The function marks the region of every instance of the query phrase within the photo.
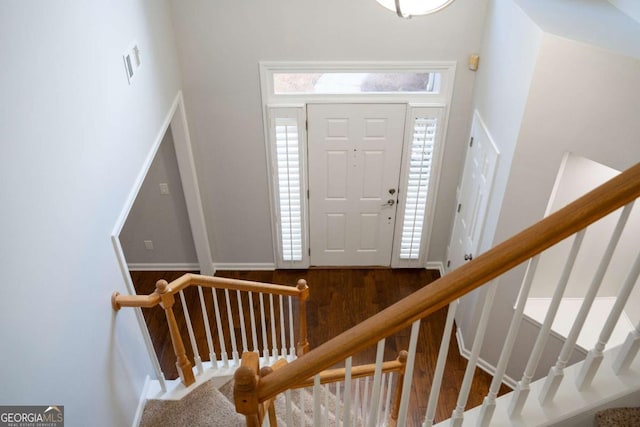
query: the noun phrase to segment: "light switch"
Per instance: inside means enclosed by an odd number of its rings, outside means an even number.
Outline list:
[[[154,246],[152,241],[150,240],[144,240],[144,244],[146,249],[149,250],[154,250]]]
[[[160,183],[159,185],[161,194],[165,195],[169,195],[170,193],[169,188],[167,183]]]

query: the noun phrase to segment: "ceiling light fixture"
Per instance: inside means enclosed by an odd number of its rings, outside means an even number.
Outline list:
[[[397,13],[398,16],[404,18],[410,18],[415,15],[424,15],[436,12],[444,8],[454,1],[452,0],[375,0],[380,4],[386,8]]]

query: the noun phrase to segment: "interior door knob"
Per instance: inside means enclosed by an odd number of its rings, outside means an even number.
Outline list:
[[[393,206],[395,204],[395,200],[394,199],[390,199],[386,202],[388,203],[386,203],[381,206]]]
[[[465,254],[464,256],[464,260],[467,261],[469,261],[473,259],[473,255],[471,254]]]

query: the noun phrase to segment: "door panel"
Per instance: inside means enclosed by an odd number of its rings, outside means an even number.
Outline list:
[[[310,260],[312,265],[337,266],[390,265],[396,210],[397,192],[400,170],[406,108],[405,104],[310,104],[308,108],[308,153],[310,202]]]
[[[449,270],[455,269],[465,262],[476,256],[482,234],[489,195],[491,190],[499,153],[497,148],[491,139],[478,114],[476,112],[472,129],[472,139],[468,148],[462,180],[457,192],[458,196],[458,210],[455,218],[449,250]]]

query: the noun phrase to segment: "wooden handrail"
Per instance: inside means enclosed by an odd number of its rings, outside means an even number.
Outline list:
[[[308,295],[308,289],[305,281],[305,288],[300,290],[300,284],[296,287],[226,278],[214,277],[190,273],[187,273],[168,284],[167,292],[173,295],[190,286],[199,286],[213,288],[235,290],[257,293],[268,293],[276,295],[291,296],[307,299]],[[148,295],[122,295],[115,291],[112,297],[112,306],[116,311],[123,307],[137,307],[150,308],[158,305],[161,301],[159,294],[155,291]]]
[[[275,397],[268,398],[263,403],[258,403],[257,396],[257,389],[266,376],[288,365],[288,361],[283,358],[278,359],[273,365],[264,367],[259,369],[259,381],[255,383],[258,359],[257,353],[244,352],[242,356],[241,369],[236,370],[234,389],[234,397],[240,405],[237,409],[238,413],[245,414],[258,414],[258,419],[261,424],[265,413],[269,413],[270,425],[277,426],[273,402]],[[399,409],[400,395],[406,367],[407,351],[403,350],[399,354],[396,360],[383,362],[381,368],[381,373],[388,373],[397,372],[399,376],[397,381],[396,394],[391,412],[391,423],[397,419]],[[326,384],[344,381],[346,376],[346,368],[337,368],[323,371],[318,374],[320,378],[320,384]],[[367,364],[351,367],[351,379],[374,376],[377,364]],[[295,389],[311,387],[315,384],[314,377],[291,385],[290,389]],[[249,410],[248,404],[254,404],[253,408]]]
[[[135,307],[150,308],[160,305],[165,311],[171,339],[176,357],[176,364],[181,381],[187,387],[195,382],[191,364],[187,357],[178,326],[172,308],[175,301],[175,295],[189,286],[198,286],[221,289],[295,297],[300,300],[300,330],[299,341],[297,345],[297,354],[301,355],[308,351],[309,347],[307,336],[306,311],[306,301],[309,295],[309,289],[305,280],[299,280],[296,287],[240,280],[207,276],[196,274],[188,273],[169,283],[164,280],[157,281],[155,291],[147,295],[122,295],[117,292],[112,293],[111,303],[113,308],[116,312],[123,307]]]
[[[381,339],[408,327],[415,321],[431,314],[455,300],[488,282],[639,197],[640,193],[640,167],[639,163],[563,208],[432,283],[318,347],[263,379],[258,390],[258,400],[263,401],[293,386],[299,378],[309,378],[352,355],[373,345]]]
[[[345,368],[338,368],[325,370],[319,373],[320,379],[320,384],[326,384],[344,381],[346,374]],[[403,372],[406,366],[406,351],[402,351],[396,360],[383,362],[381,370],[382,373]],[[362,378],[374,375],[376,364],[368,364],[366,365],[360,365],[352,367],[351,372],[351,379]],[[297,383],[289,388],[293,389],[311,387],[314,385],[314,379],[313,377]]]
[[[327,369],[319,373],[320,377],[320,384],[328,384],[343,381],[346,375],[346,368],[336,368],[334,369]],[[375,363],[369,363],[371,364],[354,366],[351,370],[351,378],[357,378],[372,377],[376,369]],[[382,362],[382,373],[397,372],[403,372],[405,365],[399,358],[395,360],[390,360],[386,362]],[[298,382],[291,386],[292,389],[301,388],[312,387],[314,383],[313,380],[313,376],[303,381]]]

